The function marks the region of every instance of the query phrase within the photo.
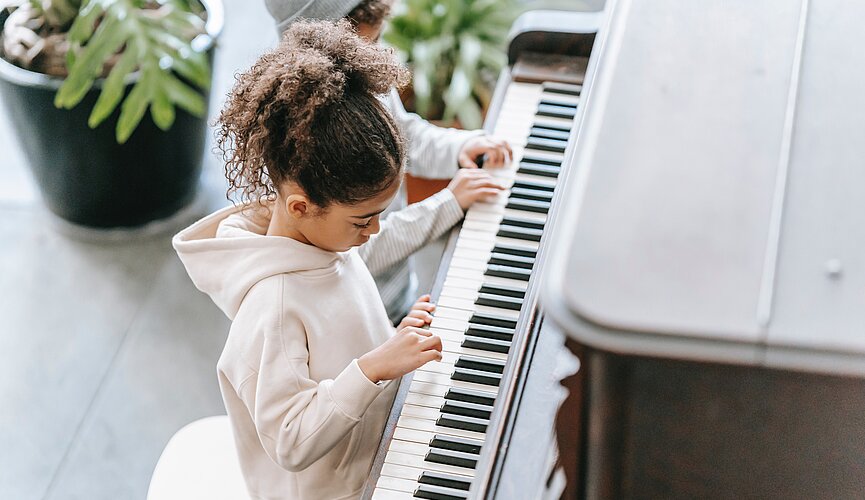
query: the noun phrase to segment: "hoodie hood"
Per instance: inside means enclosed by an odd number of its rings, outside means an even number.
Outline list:
[[[278,274],[325,271],[334,269],[346,260],[347,254],[328,251],[285,237],[265,235],[270,222],[268,211],[262,208],[256,210],[247,205],[239,207],[228,207],[206,217],[175,235],[172,243],[193,282],[198,289],[209,295],[216,304],[229,318],[233,320],[246,293],[259,281]]]

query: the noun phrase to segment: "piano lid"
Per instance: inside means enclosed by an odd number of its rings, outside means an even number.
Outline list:
[[[592,87],[585,96],[581,131],[569,160],[577,172],[563,189],[571,194],[560,216],[542,302],[553,318],[572,336],[591,347],[620,353],[736,363],[865,376],[865,126],[865,35],[858,20],[865,18],[865,4],[838,0],[727,1],[620,0],[612,8],[609,30]]]

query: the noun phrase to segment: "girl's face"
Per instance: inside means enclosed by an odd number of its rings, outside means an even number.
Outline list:
[[[393,182],[391,186],[372,198],[352,205],[332,204],[326,211],[316,210],[299,220],[296,229],[304,236],[308,243],[323,249],[336,252],[342,252],[366,242],[379,231],[380,227],[379,223],[380,215],[390,204],[396,195],[400,186],[400,182]]]

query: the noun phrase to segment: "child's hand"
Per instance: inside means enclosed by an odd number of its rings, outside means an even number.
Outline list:
[[[488,136],[477,136],[467,141],[461,149],[458,155],[458,162],[461,167],[466,168],[478,168],[475,159],[482,155],[486,155],[483,163],[484,167],[501,167],[510,161],[513,155],[511,147],[506,141]]]
[[[486,171],[479,169],[460,169],[446,188],[452,191],[461,208],[465,210],[477,201],[492,198],[499,194],[503,188]]]
[[[375,349],[365,354],[358,359],[358,365],[368,379],[374,382],[395,379],[431,361],[441,361],[442,339],[429,331],[414,327],[405,327],[400,330],[383,344]]]
[[[431,313],[435,310],[435,305],[430,302],[431,296],[427,294],[418,298],[416,303],[411,307],[409,312],[405,318],[400,323],[397,327],[397,331],[408,326],[421,327],[432,322],[432,317]]]

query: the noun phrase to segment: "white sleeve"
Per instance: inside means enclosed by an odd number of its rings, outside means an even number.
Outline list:
[[[358,252],[374,276],[402,261],[425,245],[443,234],[461,220],[464,214],[452,192],[448,189],[444,189],[438,193],[420,202],[412,204],[398,211],[392,212],[381,223],[380,231],[371,237],[369,241],[359,247]]]
[[[406,172],[414,176],[426,178],[452,178],[458,169],[458,154],[464,144],[470,139],[484,134],[483,130],[470,131],[439,127],[431,124],[416,114],[407,112],[394,89],[383,101],[393,116],[400,131],[405,137],[407,142],[408,162],[406,168]]]
[[[309,377],[303,325],[297,324],[282,324],[282,332],[265,334],[261,365],[255,387],[242,387],[237,391],[253,418],[256,430],[263,448],[273,461],[284,469],[294,472],[304,470],[332,450],[356,425],[377,396],[386,388],[387,384],[376,384],[366,378],[354,359],[336,378],[316,382]],[[290,342],[293,337],[303,341]]]

